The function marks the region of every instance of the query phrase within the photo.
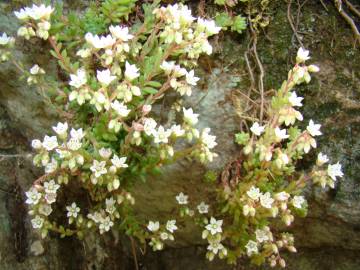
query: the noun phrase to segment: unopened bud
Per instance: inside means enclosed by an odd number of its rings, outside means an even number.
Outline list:
[[[286,266],[286,263],[284,259],[280,259],[279,261],[279,265],[283,268],[287,267]]]
[[[142,107],[142,111],[145,116],[147,114],[151,111],[152,107],[151,105],[150,105],[145,105]]]

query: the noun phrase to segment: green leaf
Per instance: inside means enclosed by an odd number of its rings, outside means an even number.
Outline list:
[[[240,145],[246,145],[248,143],[250,136],[248,133],[242,132],[240,133],[235,134],[235,142],[239,144]]]
[[[243,33],[241,32],[246,29],[247,24],[246,23],[246,18],[241,16],[242,15],[239,15],[233,18],[233,22],[231,28],[232,31],[235,31],[239,33]]]
[[[210,170],[206,172],[204,176],[204,181],[208,183],[214,183],[217,179],[217,173],[214,171]]]
[[[157,81],[149,81],[144,84],[152,87],[157,88],[158,88],[162,86],[162,83],[161,83]]]
[[[150,87],[146,87],[142,88],[142,93],[145,94],[155,94],[159,91],[157,89]]]
[[[215,0],[215,2],[214,0],[215,4],[219,5],[223,5],[222,6],[226,4],[226,0]]]
[[[227,12],[220,12],[222,13],[217,13],[215,19],[216,25],[220,26],[225,30],[233,24],[232,19]]]

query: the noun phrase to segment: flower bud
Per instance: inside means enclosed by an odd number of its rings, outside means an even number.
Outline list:
[[[316,73],[320,71],[320,68],[318,66],[314,65],[309,65],[308,67],[308,71],[314,73]]]
[[[115,190],[119,188],[120,186],[120,182],[118,178],[116,178],[115,180],[114,178],[113,184],[112,182],[113,187]]]
[[[248,205],[244,205],[246,206],[243,206],[243,214],[244,216],[248,216],[250,211],[250,207]]]
[[[35,140],[32,141],[32,144],[31,144],[34,149],[38,149],[42,148],[42,144],[40,140],[35,139]]]
[[[286,263],[284,259],[280,259],[279,261],[279,265],[283,268],[287,267],[286,266]]]
[[[145,115],[149,113],[151,111],[152,107],[151,105],[143,105],[142,110],[143,114]]]
[[[249,144],[245,146],[243,150],[244,154],[246,155],[250,154],[253,150],[252,146],[253,145]]]
[[[272,267],[272,268],[276,266],[277,263],[275,259],[271,259],[273,260],[270,260],[270,267]]]

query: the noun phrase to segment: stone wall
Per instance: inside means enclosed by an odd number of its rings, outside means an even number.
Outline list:
[[[299,253],[289,257],[289,270],[353,270],[360,269],[360,181],[359,177],[360,157],[360,50],[354,46],[351,31],[338,15],[329,0],[327,12],[318,1],[308,1],[301,11],[299,29],[306,48],[310,49],[314,61],[322,69],[309,85],[299,88],[298,93],[305,96],[303,111],[306,123],[310,118],[322,123],[324,136],[320,140],[320,150],[326,153],[334,160],[339,160],[345,167],[345,176],[335,189],[323,192],[317,189],[306,191],[311,204],[308,217],[297,221],[291,228],[295,235]],[[24,203],[24,192],[40,172],[31,165],[29,142],[34,138],[41,137],[56,121],[56,115],[43,101],[40,95],[23,81],[19,80],[17,71],[8,64],[0,64],[0,153],[9,157],[0,157],[0,269],[49,269],[53,270],[102,269],[134,269],[129,244],[125,237],[114,234],[101,239],[92,234],[84,243],[74,239],[61,240],[55,235],[39,244],[38,238],[31,230]],[[243,56],[249,40],[248,34],[224,34],[214,41],[215,57],[203,59],[197,72],[202,77],[199,89],[185,103],[190,105],[201,115],[200,125],[209,126],[217,136],[219,158],[207,168],[184,160],[165,169],[163,175],[136,186],[137,213],[158,220],[176,211],[175,195],[180,191],[186,192],[193,198],[210,202],[214,200],[212,187],[203,182],[203,174],[208,168],[220,172],[226,162],[240,150],[233,144],[233,134],[239,130],[239,119],[234,106],[234,89],[245,91],[249,85]],[[266,72],[265,83],[266,89],[277,88],[285,77],[298,46],[287,19],[287,6],[280,1],[272,5],[273,18],[264,35],[260,35],[258,52]],[[176,245],[158,253],[137,254],[142,269],[189,269],[233,269],[222,262],[208,263],[204,259],[204,249],[198,231],[189,224],[183,224],[186,228],[176,236],[179,240]],[[17,45],[17,57],[23,60],[29,69],[35,62],[56,74],[56,64],[49,56],[43,54],[46,44],[37,41],[30,44],[20,41]],[[17,23],[11,12],[16,4],[6,1],[0,4],[0,30],[15,35]],[[316,154],[301,163],[305,170]],[[245,261],[238,269],[251,269]],[[87,1],[70,1],[74,7]],[[164,122],[167,118],[165,102],[165,110]],[[36,256],[33,251],[42,253]]]

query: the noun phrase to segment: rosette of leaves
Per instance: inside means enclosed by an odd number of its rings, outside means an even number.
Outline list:
[[[223,30],[229,30],[241,34],[246,28],[247,27],[246,18],[240,15],[235,16],[231,16],[226,12],[220,12],[222,13],[217,13],[215,19],[217,25],[221,26]]]

